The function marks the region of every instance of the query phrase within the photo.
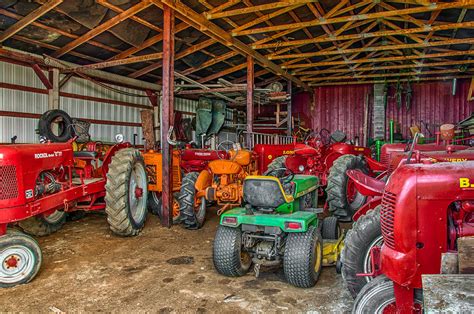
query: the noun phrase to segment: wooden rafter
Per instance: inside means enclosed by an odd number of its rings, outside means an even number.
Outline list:
[[[0,43],[11,37],[26,27],[34,22],[39,18],[45,14],[50,11],[63,2],[63,0],[51,0],[34,10],[23,18],[18,21],[18,22],[11,26],[0,34]]]
[[[413,83],[413,82],[428,81],[436,81],[440,80],[444,81],[451,80],[455,78],[460,79],[467,78],[471,78],[471,75],[459,75],[455,76],[452,75],[448,76],[424,77],[416,77],[406,78],[394,79],[370,80],[361,80],[347,81],[333,82],[313,83],[309,83],[310,86],[331,86],[335,85],[339,86],[342,85],[365,84],[377,84],[381,83],[381,84],[401,82],[409,81]]]

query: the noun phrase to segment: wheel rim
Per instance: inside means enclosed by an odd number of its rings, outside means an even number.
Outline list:
[[[367,251],[365,253],[363,267],[364,265],[364,273],[372,273],[371,257],[370,253],[373,247],[381,247],[383,243],[383,237],[381,234],[380,236],[373,240],[369,246]],[[373,277],[369,276],[365,276],[362,278],[365,278],[366,282],[372,281]]]
[[[131,172],[129,186],[129,206],[131,215],[134,221],[141,221],[146,213],[146,204],[147,182],[146,173],[144,168],[141,163],[136,163],[133,168]]]
[[[251,258],[249,253],[241,249],[240,257],[241,265],[245,268],[251,264]]]
[[[315,248],[315,256],[316,258],[315,265],[314,269],[316,273],[319,272],[321,265],[321,245],[319,241],[318,241]]]
[[[180,208],[179,203],[174,197],[173,202],[173,206],[172,210],[173,216],[173,220],[175,220],[179,218],[180,214]]]
[[[63,217],[66,214],[62,211],[56,210],[52,214],[43,217],[45,221],[51,224],[55,224],[61,221]]]
[[[1,263],[0,270],[0,274],[1,282],[8,283],[16,283],[20,282],[29,276],[34,269],[35,263],[35,259],[34,255],[32,251],[26,247],[18,245],[14,245],[9,247],[1,252],[0,253],[0,259]]]

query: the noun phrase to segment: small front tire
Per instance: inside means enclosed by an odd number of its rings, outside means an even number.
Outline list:
[[[42,263],[42,252],[36,240],[24,233],[8,231],[6,235],[0,236],[0,287],[3,288],[12,287],[21,284],[25,284],[29,282],[37,275]]]
[[[25,220],[20,221],[18,224],[23,231],[28,234],[35,236],[46,236],[51,234],[57,231],[62,228],[66,221],[67,213],[57,210],[49,215],[39,215],[31,217]]]
[[[340,238],[341,232],[337,217],[331,216],[323,219],[322,224],[322,229],[321,231],[323,239],[334,240],[336,240]]]

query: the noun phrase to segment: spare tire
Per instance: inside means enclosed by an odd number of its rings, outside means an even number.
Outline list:
[[[75,133],[73,127],[73,122],[71,118],[65,111],[56,109],[54,110],[50,110],[44,113],[40,118],[38,127],[39,135],[43,137],[52,142],[66,142],[70,139],[74,137]],[[55,124],[57,124],[57,130],[55,130]]]

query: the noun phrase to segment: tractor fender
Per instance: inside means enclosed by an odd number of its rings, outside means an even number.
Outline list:
[[[382,198],[381,196],[380,196],[372,198],[369,202],[368,202],[365,204],[360,208],[357,211],[353,216],[352,219],[354,222],[358,220],[360,217],[365,215],[368,211],[373,209],[379,205],[381,204]]]
[[[209,170],[205,169],[206,170],[201,171],[197,179],[195,185],[196,192],[203,191],[208,187],[212,185],[212,182],[213,178],[212,174]]]
[[[374,178],[364,173],[358,169],[351,169],[346,171],[347,176],[353,181],[358,191],[362,194],[366,196],[382,196],[385,186],[386,182],[377,178]]]
[[[370,157],[365,156],[365,159],[368,165],[370,170],[373,171],[377,172],[381,171],[385,171],[389,168],[383,164]]]

